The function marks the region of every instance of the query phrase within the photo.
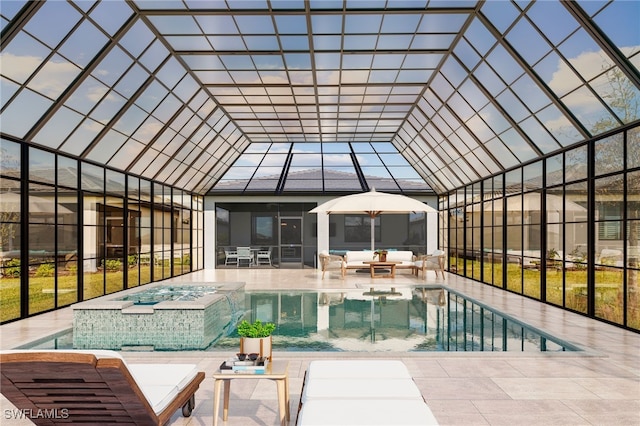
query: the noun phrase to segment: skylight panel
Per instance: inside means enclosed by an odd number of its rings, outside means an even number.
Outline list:
[[[413,36],[408,34],[391,34],[385,35],[381,34],[378,39],[378,42],[376,48],[379,50],[404,50],[409,48],[413,39]]]
[[[196,15],[195,18],[200,27],[204,32],[206,34],[234,35],[240,33],[232,16],[228,15]],[[204,4],[205,2],[197,0]]]
[[[345,35],[343,39],[344,49],[348,51],[368,51],[376,49],[376,46],[378,42],[378,35]],[[385,47],[381,47],[381,49],[385,49]]]
[[[468,17],[468,14],[464,13],[428,13],[423,15],[423,16],[417,31],[419,33],[451,33],[458,34]],[[460,1],[456,1],[456,6],[460,5]]]
[[[585,87],[583,87],[562,98],[563,103],[569,107],[577,118],[587,126],[592,134],[599,134],[618,126],[619,124],[601,102],[600,98],[595,96],[592,92]]]
[[[211,50],[211,45],[208,38],[203,36],[166,36],[165,38],[167,42],[171,45],[172,49],[176,51],[190,51],[207,52]]]
[[[500,164],[503,170],[511,168],[517,166],[519,163],[517,158],[507,149],[505,145],[499,138],[494,138],[485,144],[486,147],[492,154]]]
[[[380,32],[383,33],[402,33],[409,34],[415,32],[419,23],[421,16],[417,14],[392,14],[388,15],[384,15]]]
[[[628,29],[638,28],[638,18],[640,15],[640,4],[637,2],[619,1],[607,3],[601,10],[594,12],[589,9],[591,5],[583,0],[579,0],[578,3],[587,10],[594,19],[596,23],[622,52],[628,58],[636,57],[636,68],[638,68],[638,54],[640,54],[640,32]]]
[[[557,45],[563,41],[568,36],[576,30],[579,26],[577,22],[561,2],[543,2],[534,2],[527,11],[527,16],[529,16],[535,25],[542,31],[546,38],[550,40],[552,44]]]
[[[198,26],[194,17],[186,15],[158,15],[154,16],[152,15],[147,17],[158,31],[164,35],[192,35],[201,34],[202,32],[199,26]]]
[[[564,55],[567,60],[586,81],[590,80],[604,70],[611,68],[613,64],[612,60],[606,55],[589,35],[582,28],[570,36],[567,40],[558,46],[559,51]]]
[[[244,36],[243,38],[246,45],[249,50],[264,51],[279,51],[279,46],[277,37],[273,36],[263,36]]]
[[[23,89],[13,100],[9,106],[0,115],[0,122],[2,122],[2,132],[20,137],[24,137],[27,132],[52,104],[51,100],[28,89]]]
[[[246,10],[261,9],[268,10],[269,6],[266,0],[227,0],[227,4],[230,10],[239,10],[248,9]]]
[[[534,65],[551,50],[551,47],[539,32],[527,19],[520,19],[512,30],[507,33],[506,38],[510,44],[514,47],[529,65]]]
[[[527,141],[523,139],[521,135],[516,132],[515,129],[511,129],[499,135],[499,138],[517,158],[519,163],[523,163],[528,161],[537,157],[537,155]],[[500,156],[503,154],[494,151],[494,156]]]
[[[121,133],[113,130],[110,130],[100,142],[95,146],[92,149],[85,157],[87,159],[108,164],[109,160],[127,140],[127,137]]]
[[[308,32],[306,18],[304,15],[277,15],[274,17],[276,24],[277,30],[279,34],[307,34]]]
[[[143,10],[146,9],[150,10],[157,9],[165,9],[169,10],[174,9],[185,9],[185,4],[180,0],[134,0],[137,7]]]
[[[234,18],[239,29],[242,34],[275,34],[275,30],[273,26],[272,18],[267,15],[236,15]],[[234,2],[238,4],[242,2]]]
[[[378,33],[382,22],[382,15],[374,14],[347,14],[345,17],[345,23],[344,34],[361,34],[368,33],[366,34]]]
[[[246,47],[241,36],[208,36],[207,38],[215,50],[222,51],[247,51]]]
[[[106,1],[104,2],[97,2],[89,13],[90,17],[111,36],[115,35],[116,33],[132,15],[133,11],[127,2],[122,2]],[[76,2],[77,5],[83,2]]]
[[[511,26],[521,12],[517,7],[514,2],[508,1],[504,1],[498,2],[494,1],[484,2],[481,11],[499,31],[504,32]]]
[[[37,12],[25,25],[24,30],[31,34],[52,49],[54,49],[79,21],[82,17],[75,8],[68,3],[62,1],[59,5],[52,2],[44,2]],[[51,25],[51,22],[56,22],[56,25]],[[2,8],[4,9],[5,3],[3,2]]]
[[[533,117],[529,117],[528,119],[519,123],[520,127],[542,153],[550,153],[560,148],[559,144],[539,122]]]
[[[24,83],[49,55],[51,51],[47,47],[28,35],[21,32],[14,37],[2,51],[1,60],[2,58],[2,75],[13,80],[18,83]]]
[[[620,121],[626,124],[632,122],[640,117],[640,111],[637,107],[633,108],[634,103],[636,105],[640,104],[640,90],[616,67],[591,82],[590,86],[609,107]],[[620,96],[624,96],[626,102],[620,102]],[[624,91],[624,95],[616,91]]]

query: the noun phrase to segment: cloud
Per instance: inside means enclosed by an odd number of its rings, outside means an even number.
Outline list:
[[[69,62],[59,62],[52,60],[47,63],[34,78],[29,84],[30,88],[36,91],[52,98],[57,98],[69,85],[80,71],[78,67]]]
[[[25,81],[42,62],[43,58],[35,56],[20,56],[5,52],[0,54],[0,59],[2,66],[2,74],[17,81],[21,82]]]
[[[574,58],[568,58],[569,63],[588,80],[594,77],[612,66],[611,60],[605,55],[603,51],[585,52]],[[559,61],[557,70],[553,72],[549,87],[556,93],[562,96],[571,91],[576,89],[582,83],[578,78],[573,70],[563,61]],[[577,96],[572,96],[568,99],[563,99],[569,107],[580,108],[590,111],[601,108],[601,106],[597,100],[590,96],[579,95]]]

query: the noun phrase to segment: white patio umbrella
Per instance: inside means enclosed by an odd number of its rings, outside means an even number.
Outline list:
[[[324,203],[309,211],[309,213],[344,214],[367,214],[371,219],[371,250],[374,250],[374,234],[375,218],[382,214],[404,214],[420,212],[429,213],[437,213],[437,210],[418,200],[402,195],[379,192],[373,189],[368,192],[355,194],[339,197]]]

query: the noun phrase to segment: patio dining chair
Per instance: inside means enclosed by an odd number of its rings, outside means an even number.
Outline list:
[[[270,247],[267,249],[262,249],[258,250],[256,257],[256,261],[257,265],[266,264],[272,266],[272,262],[271,257],[272,248]]]
[[[252,266],[254,263],[254,256],[252,252],[251,251],[250,247],[237,247],[237,265],[239,268],[241,261],[247,261],[248,266]]]
[[[225,265],[232,264],[238,265],[238,255],[236,250],[226,249],[224,250],[225,256]]]

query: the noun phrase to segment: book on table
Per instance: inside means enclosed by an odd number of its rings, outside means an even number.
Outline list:
[[[266,367],[268,364],[268,359],[260,359],[253,361],[241,361],[232,359],[224,362],[220,366],[220,372],[226,374],[264,374]]]

